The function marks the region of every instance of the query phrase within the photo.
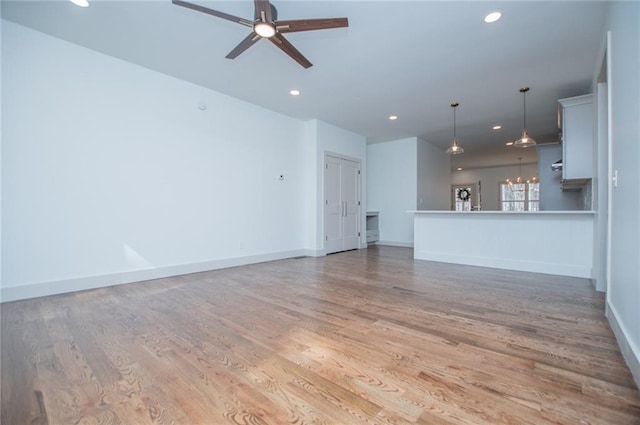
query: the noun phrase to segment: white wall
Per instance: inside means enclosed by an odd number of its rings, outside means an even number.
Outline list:
[[[367,181],[367,210],[380,212],[379,221],[380,243],[404,246],[413,246],[413,215],[406,212],[416,209],[417,179],[417,137],[405,139],[383,143],[370,144],[367,148],[367,162],[368,166]]]
[[[477,184],[480,180],[481,184],[481,205],[483,211],[500,211],[500,183],[508,179],[515,180],[518,176],[520,172],[520,165],[514,166],[494,167],[471,169],[467,169],[460,171],[453,171],[451,175],[451,184],[455,185],[460,184]],[[533,177],[537,177],[537,165],[533,164],[522,164],[522,178],[525,180]]]
[[[305,123],[223,95],[48,36],[5,21],[2,25],[2,170],[3,194],[2,213],[2,291],[4,300],[81,289],[78,285],[98,286],[234,264],[233,259],[256,261],[295,255],[306,245],[305,197],[306,167]],[[319,145],[329,145],[323,128]],[[202,99],[209,107],[202,112],[196,105]]]
[[[562,171],[552,171],[551,164],[562,158],[562,145],[554,145],[538,146],[538,173],[540,184],[540,206],[542,210],[577,210],[581,209],[581,191],[562,191]]]
[[[640,2],[608,2],[609,14],[605,30],[611,30],[611,49],[608,53],[611,59],[611,68],[608,75],[611,86],[611,142],[613,147],[612,164],[618,175],[618,186],[612,190],[611,278],[607,294],[607,303],[610,322],[618,338],[624,355],[639,386],[640,384],[640,269],[638,265],[640,258],[640,221],[639,217],[640,205],[640,166],[640,70]]]
[[[450,155],[441,149],[423,140],[418,138],[417,145],[417,210],[450,210],[450,186],[451,176]]]

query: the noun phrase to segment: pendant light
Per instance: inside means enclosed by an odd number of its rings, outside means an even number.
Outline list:
[[[536,146],[535,140],[528,136],[526,125],[526,92],[530,91],[529,87],[524,87],[519,90],[523,95],[524,124],[523,127],[522,137],[514,142],[513,147],[526,148]]]
[[[464,153],[464,149],[458,145],[458,141],[456,137],[456,109],[459,105],[459,103],[455,102],[450,105],[453,109],[454,115],[454,127],[453,138],[451,144],[451,145],[446,151],[446,153],[451,155],[460,154]]]

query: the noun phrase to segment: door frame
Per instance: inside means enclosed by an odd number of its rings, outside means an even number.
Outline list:
[[[357,163],[358,171],[358,176],[356,186],[356,190],[358,202],[357,225],[359,236],[358,250],[362,247],[362,243],[363,231],[362,227],[363,219],[362,190],[362,159],[331,151],[325,151],[323,160],[322,175],[322,242],[323,249],[326,255],[327,247],[327,237],[326,233],[327,213],[326,205],[327,195],[326,191],[327,189],[325,184],[326,180],[327,158],[331,157],[343,160],[351,161]]]

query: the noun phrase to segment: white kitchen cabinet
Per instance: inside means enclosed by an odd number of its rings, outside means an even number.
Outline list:
[[[588,94],[559,100],[559,125],[562,131],[563,175],[564,185],[567,189],[571,186],[582,185],[594,176],[593,135],[593,123],[594,115],[592,94]]]

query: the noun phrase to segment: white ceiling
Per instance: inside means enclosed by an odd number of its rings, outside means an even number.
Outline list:
[[[457,100],[457,136],[467,153],[452,157],[452,166],[487,165],[493,162],[517,163],[517,157],[525,155],[524,163],[536,159],[535,149],[505,148],[505,142],[519,137],[523,119],[521,87],[527,85],[527,125],[530,135],[540,142],[557,141],[557,99],[587,93],[597,65],[606,11],[606,2],[585,1],[506,1],[346,1],[274,0],[281,19],[349,17],[350,28],[286,34],[287,38],[315,65],[306,70],[264,39],[232,61],[223,57],[250,32],[247,27],[174,5],[168,0],[124,1],[94,0],[89,8],[80,8],[65,0],[31,1],[1,1],[3,18],[115,57],[203,86],[302,120],[316,118],[367,137],[371,143],[417,136],[446,149],[452,137],[453,117],[450,103]],[[253,1],[192,1],[197,4],[249,19],[253,18]],[[503,18],[495,24],[484,24],[483,16],[494,9],[503,12]],[[288,94],[294,87],[303,93],[296,98]],[[400,116],[396,122],[386,119],[391,113]],[[495,123],[504,126],[499,132],[490,129]]]

